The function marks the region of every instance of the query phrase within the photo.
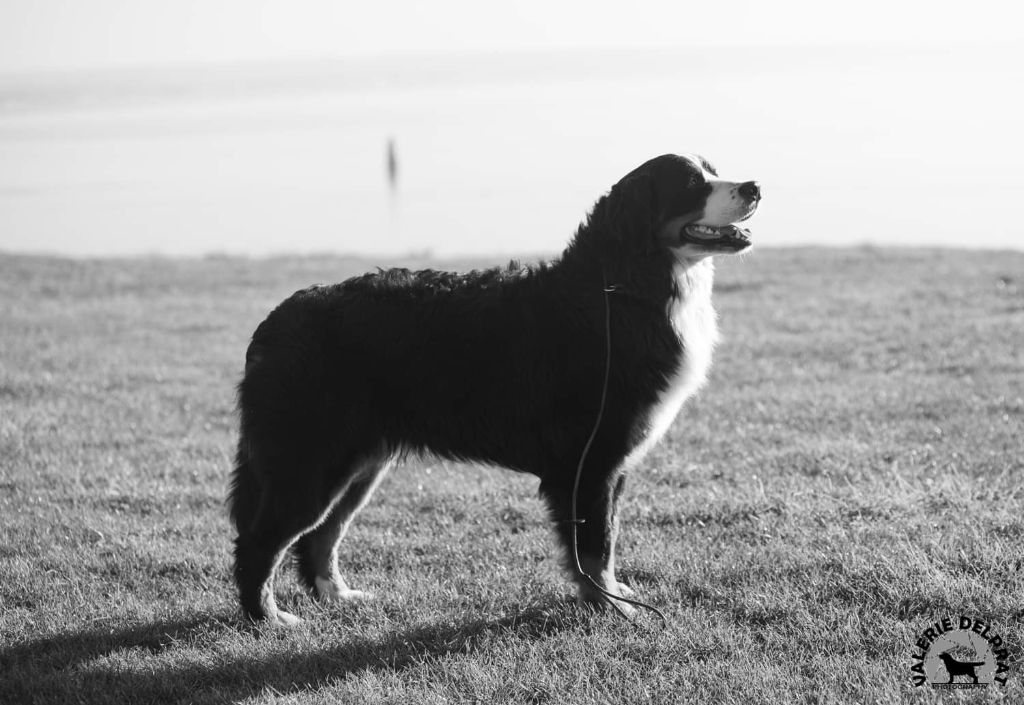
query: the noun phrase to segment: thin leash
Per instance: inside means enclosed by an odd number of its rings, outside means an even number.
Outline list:
[[[611,335],[610,294],[616,291],[615,285],[608,287],[606,274],[602,271],[602,287],[605,306],[605,366],[599,410],[589,437],[583,449],[577,466],[571,500],[571,515],[570,520],[572,540],[572,552],[575,570],[581,576],[624,618],[630,619],[616,601],[620,601],[654,612],[661,620],[664,628],[668,626],[668,621],[664,614],[654,606],[641,601],[614,594],[601,587],[590,575],[583,571],[579,557],[577,535],[577,527],[587,520],[578,518],[577,505],[579,486],[585,461],[601,424],[606,406],[611,366]]]

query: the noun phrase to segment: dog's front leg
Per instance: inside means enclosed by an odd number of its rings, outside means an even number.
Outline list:
[[[566,477],[542,481],[540,490],[547,503],[565,551],[567,568],[577,585],[580,602],[600,607],[607,606],[608,599],[577,571],[573,550],[574,536],[580,569],[602,589],[614,595],[630,597],[634,592],[628,587],[617,581],[615,574],[615,546],[619,527],[617,507],[624,485],[624,476],[612,470],[605,473],[590,473],[581,479],[576,501],[576,529],[573,533],[572,513],[572,485],[566,482]],[[615,605],[631,616],[636,610],[631,605],[616,600]]]

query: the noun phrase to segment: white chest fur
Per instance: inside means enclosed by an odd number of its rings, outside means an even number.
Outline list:
[[[644,438],[627,456],[624,464],[627,469],[640,461],[669,428],[686,400],[704,384],[711,362],[713,349],[718,339],[717,318],[711,300],[713,280],[713,266],[711,257],[697,262],[677,264],[676,275],[680,296],[670,301],[668,315],[673,327],[681,342],[683,351],[676,369],[669,377],[666,385],[644,420]]]

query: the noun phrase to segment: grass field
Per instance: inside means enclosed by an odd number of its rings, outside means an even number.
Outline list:
[[[279,586],[280,605],[306,619],[298,630],[262,631],[238,618],[230,572],[231,533],[223,503],[235,437],[234,392],[249,334],[273,305],[298,287],[346,277],[370,265],[341,258],[80,261],[0,255],[0,703],[291,702],[484,703],[1024,702],[1024,379],[1024,253],[865,249],[769,250],[719,263],[716,296],[724,337],[709,384],[630,480],[620,543],[621,576],[670,616],[668,629],[642,615],[643,628],[574,607],[532,479],[494,470],[421,460],[395,468],[344,543],[343,571],[353,586],[376,592],[378,600],[341,609],[314,604],[288,571]],[[1006,687],[952,693],[910,686],[915,635],[935,619],[961,613],[988,619],[1010,643],[1014,664]]]

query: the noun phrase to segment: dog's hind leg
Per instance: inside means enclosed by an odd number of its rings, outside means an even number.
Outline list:
[[[271,466],[268,458],[251,459],[235,471],[233,497],[249,497],[250,506],[244,511],[235,511],[236,520],[246,517],[246,522],[238,521],[238,535],[235,542],[235,573],[242,609],[250,619],[285,625],[293,624],[299,621],[297,617],[278,609],[274,595],[274,576],[286,552],[299,536],[319,523],[330,506],[331,497],[310,491],[305,483],[294,481],[293,473],[304,470],[289,463],[287,467],[280,461]]]
[[[338,561],[339,546],[356,513],[366,504],[394,461],[390,455],[382,454],[363,459],[342,474],[353,477],[325,519],[317,528],[301,537],[296,546],[300,577],[309,589],[313,590],[318,599],[329,602],[342,602],[354,599],[364,599],[373,596],[368,593],[350,588],[339,570]]]

